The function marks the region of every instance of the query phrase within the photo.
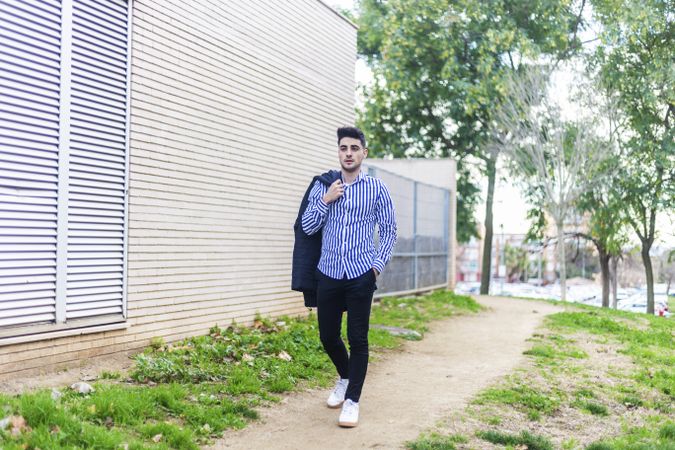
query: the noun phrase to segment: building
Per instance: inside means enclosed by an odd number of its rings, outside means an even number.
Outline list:
[[[335,127],[354,122],[356,26],[318,0],[302,0],[273,4],[259,0],[210,1],[146,0],[0,0],[0,51],[0,377],[77,364],[86,358],[141,349],[156,335],[170,341],[205,333],[211,325],[250,321],[256,313],[273,315],[305,313],[300,295],[289,290],[293,224],[299,201],[312,175],[334,165]]]

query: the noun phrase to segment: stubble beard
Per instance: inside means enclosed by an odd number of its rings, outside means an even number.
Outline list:
[[[346,166],[342,161],[341,164],[341,169],[348,173],[353,173],[357,172],[360,168],[361,167],[361,163],[351,166],[352,167]]]

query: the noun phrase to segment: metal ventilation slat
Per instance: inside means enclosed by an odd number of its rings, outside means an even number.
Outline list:
[[[0,0],[0,264],[0,327],[54,322],[56,305],[55,283],[56,279],[57,205],[60,81],[60,9],[54,1],[46,3],[23,0]]]

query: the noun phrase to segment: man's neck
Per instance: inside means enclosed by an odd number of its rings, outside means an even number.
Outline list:
[[[354,172],[347,172],[344,170],[340,171],[342,172],[342,179],[345,184],[350,184],[354,182],[358,177],[360,173],[361,169],[359,167],[359,170]]]

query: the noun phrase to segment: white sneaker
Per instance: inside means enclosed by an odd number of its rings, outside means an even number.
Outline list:
[[[359,403],[354,402],[350,399],[347,399],[343,404],[341,413],[339,417],[339,426],[344,427],[356,427],[358,423],[359,411]]]
[[[344,401],[345,395],[348,385],[348,379],[339,379],[336,384],[335,388],[331,393],[327,401],[327,406],[330,408],[338,408],[342,405]]]

